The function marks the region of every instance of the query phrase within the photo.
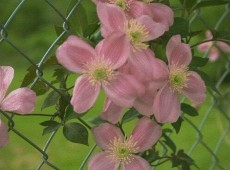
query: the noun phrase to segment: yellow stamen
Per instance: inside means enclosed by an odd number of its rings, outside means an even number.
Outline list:
[[[173,91],[181,92],[181,90],[185,87],[187,87],[188,75],[188,67],[183,66],[179,67],[175,65],[174,65],[170,67],[169,82]]]
[[[117,165],[121,163],[119,162],[123,162],[125,164],[129,164],[133,157],[131,156],[136,153],[137,153],[138,149],[137,145],[136,147],[136,142],[133,141],[130,136],[130,138],[127,139],[123,141],[123,140],[119,138],[119,139],[116,138],[112,141],[111,141],[107,151],[106,149],[107,154],[108,153],[111,160],[117,163]]]
[[[124,10],[130,9],[129,8],[129,3],[125,0],[110,0],[110,3],[114,4],[119,7],[123,9]]]
[[[90,62],[85,65],[86,71],[84,73],[88,78],[92,85],[95,86],[102,84],[107,84],[114,78],[115,74],[115,73],[112,67],[111,68],[111,63],[107,61],[103,58],[99,58],[95,60]]]
[[[136,20],[137,19],[132,19],[125,23],[125,32],[132,44],[134,48],[134,50],[140,50],[145,49],[149,46],[143,42],[148,36],[149,34],[147,28]]]

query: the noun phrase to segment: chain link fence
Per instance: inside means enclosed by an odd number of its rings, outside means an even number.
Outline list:
[[[69,1],[64,1],[44,0],[35,2],[23,0],[14,0],[7,2],[3,0],[0,4],[0,61],[1,65],[7,64],[17,66],[16,70],[26,70],[25,68],[32,64],[36,71],[36,77],[30,87],[35,86],[37,82],[42,82],[47,86],[63,96],[61,91],[51,83],[49,77],[44,74],[43,65],[49,58],[53,56],[59,41],[70,32],[69,18],[78,11],[79,0],[71,4],[71,8],[66,15],[66,11]],[[182,115],[184,122],[181,130],[179,134],[172,134],[171,136],[176,145],[181,148],[194,159],[197,165],[201,169],[224,169],[228,170],[230,167],[230,109],[229,105],[230,95],[229,81],[230,71],[230,56],[224,53],[216,63],[211,63],[207,70],[215,81],[215,85],[221,94],[217,95],[209,91],[206,103],[199,108],[199,116],[190,118],[185,115]],[[32,152],[37,154],[36,159],[42,158],[39,163],[37,160],[33,163],[33,159],[27,158],[32,160],[33,170],[38,163],[36,169],[69,169],[64,167],[59,167],[58,161],[53,161],[52,157],[59,157],[63,160],[67,159],[64,154],[54,155],[49,153],[49,149],[53,147],[49,144],[57,145],[60,141],[55,140],[58,131],[52,132],[47,139],[41,138],[43,147],[39,141],[41,134],[37,133],[35,139],[31,139],[31,136],[18,128],[18,117],[1,111],[1,117],[8,126],[10,135],[15,137],[12,143],[23,140],[27,148],[22,154],[26,154],[27,150],[32,148]],[[191,15],[189,24],[196,29],[196,25],[201,25],[205,29],[214,28],[217,30],[222,27],[225,28],[229,27],[230,9],[228,5],[218,7],[209,7],[205,12],[201,10],[197,10]],[[5,169],[10,166],[5,164],[11,162],[6,160],[9,146],[0,150],[0,169]],[[61,32],[59,36],[55,38],[55,32],[54,25],[56,24],[62,26]],[[74,165],[75,169],[81,169],[80,164],[76,162],[68,162]],[[169,167],[172,165],[163,165],[154,169],[164,169],[164,166]],[[36,130],[37,127],[31,127],[27,125],[30,131]],[[39,15],[44,12],[45,20]],[[179,12],[175,2],[174,10]],[[168,152],[162,144],[165,155]],[[203,54],[203,58],[208,56],[208,52]],[[66,147],[60,144],[56,147]],[[46,43],[42,43],[43,39],[47,40]],[[36,40],[35,35],[40,32]],[[73,156],[80,153],[71,153]],[[93,151],[88,148],[84,150]],[[65,152],[64,148],[60,153]],[[24,78],[19,77],[21,81]],[[71,145],[72,148],[77,145]],[[80,144],[76,147],[82,147]],[[17,160],[11,159],[12,162]],[[34,27],[29,24],[34,24]],[[29,43],[34,42],[34,44]]]

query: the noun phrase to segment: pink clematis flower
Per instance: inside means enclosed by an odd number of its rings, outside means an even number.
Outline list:
[[[1,66],[0,69],[0,110],[3,111],[13,112],[17,113],[24,114],[32,112],[34,108],[36,95],[33,91],[28,88],[19,88],[13,91],[9,94],[6,97],[6,92],[13,78],[14,74],[14,70],[12,67],[8,66]],[[7,129],[3,122],[0,119],[0,147],[1,147],[7,144],[9,139]]]
[[[99,95],[100,89],[102,87],[106,94],[108,98],[118,105],[124,107],[131,107],[137,96],[142,94],[145,88],[136,80],[134,76],[122,73],[117,70],[120,67],[125,63],[129,55],[129,44],[125,37],[120,33],[115,33],[105,39],[98,44],[95,49],[94,49],[84,41],[79,38],[75,36],[71,36],[57,49],[56,56],[60,64],[69,70],[74,72],[83,73],[77,80],[73,91],[73,95],[70,103],[74,106],[74,110],[79,113],[83,113],[87,111],[95,102],[98,95]]]
[[[166,32],[173,23],[174,19],[174,15],[172,9],[167,6],[163,4],[157,3],[150,3],[150,1],[148,0],[138,1],[140,0],[93,0],[93,3],[94,1],[97,5],[100,2],[112,4],[118,7],[123,10],[128,18],[137,18],[143,15],[146,15],[151,17],[155,22],[165,25],[165,30]]]
[[[119,128],[113,125],[106,123],[104,123],[93,129],[92,132],[95,139],[97,145],[103,149],[104,151],[93,156],[88,165],[89,170],[115,170],[120,167],[123,170],[137,169],[150,170],[151,168],[148,162],[144,159],[136,154],[144,151],[150,148],[158,141],[161,136],[162,132],[161,127],[157,123],[146,117],[142,117],[137,123],[130,137],[126,139]]]
[[[112,33],[117,32],[124,34],[126,38],[129,42],[132,48],[131,50],[134,51],[140,51],[148,48],[148,45],[144,43],[146,42],[155,39],[161,36],[166,30],[166,26],[163,24],[155,22],[151,17],[147,15],[143,15],[137,18],[133,18],[131,19],[127,18],[123,10],[116,6],[112,4],[104,3],[99,2],[97,5],[97,12],[101,23],[102,37],[106,37]]]
[[[205,97],[206,87],[203,80],[201,78],[196,72],[188,70],[188,66],[191,61],[192,57],[191,50],[188,44],[181,43],[181,39],[180,35],[174,35],[169,41],[166,48],[166,54],[168,61],[168,70],[166,64],[164,67],[166,72],[163,74],[168,74],[167,78],[164,84],[160,89],[156,95],[153,106],[153,110],[155,117],[157,121],[162,123],[169,122],[175,122],[179,117],[181,113],[180,107],[179,94],[181,93],[187,97],[196,105],[198,105],[204,101]]]
[[[162,60],[155,58],[155,55],[152,50],[148,49],[144,50],[135,52],[122,68],[122,72],[124,72],[128,74],[135,75],[136,79],[144,85],[145,89],[145,93],[137,97],[133,105],[134,108],[140,113],[144,115],[148,116],[153,114],[153,102],[156,95],[158,91],[164,84],[168,76],[167,72],[168,68],[165,67],[165,63]],[[101,114],[101,118],[114,124],[116,124],[119,120],[122,114],[123,108],[117,105],[111,101],[107,100],[104,110]]]
[[[207,42],[203,43],[198,46],[198,50],[202,52],[208,52],[208,56],[210,61],[214,62],[215,61],[219,58],[220,54],[220,52],[223,52],[230,53],[230,46],[227,44],[223,42],[219,41],[209,41],[211,42]],[[206,40],[212,40],[213,38],[213,36],[211,32],[210,31],[206,31]]]

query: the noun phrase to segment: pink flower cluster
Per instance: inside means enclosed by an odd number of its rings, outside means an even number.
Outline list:
[[[36,95],[33,91],[28,88],[24,88],[26,87],[16,89],[6,96],[6,93],[9,86],[10,85],[14,75],[14,70],[12,67],[8,66],[0,66],[0,110],[3,111],[12,112],[22,114],[24,114],[32,112],[34,108]],[[8,143],[9,139],[8,132],[6,127],[0,118],[0,147],[4,146]]]
[[[166,47],[166,55],[168,60],[168,64],[156,57],[154,53],[149,47],[148,42],[158,38],[166,32],[173,23],[174,13],[168,6],[158,3],[152,3],[143,1],[131,0],[93,0],[97,7],[97,12],[101,25],[101,33],[104,39],[93,48],[87,42],[76,36],[72,35],[57,49],[56,54],[59,63],[72,72],[81,73],[77,79],[74,87],[71,102],[75,112],[82,114],[89,110],[94,104],[98,96],[101,89],[105,92],[107,98],[105,104],[104,110],[100,117],[113,124],[105,123],[93,129],[93,134],[97,144],[105,151],[94,156],[89,164],[89,170],[115,169],[119,167],[122,169],[150,169],[150,167],[144,159],[135,154],[150,148],[161,137],[161,129],[159,125],[148,117],[153,115],[158,123],[176,122],[181,113],[179,95],[182,94],[189,98],[196,106],[204,102],[206,89],[204,82],[196,72],[190,71],[188,66],[192,59],[192,53],[189,45],[182,42],[179,34],[171,37]],[[114,125],[119,121],[123,109],[133,107],[140,112],[143,116],[138,122],[130,138],[125,138],[119,129]]]
[[[230,46],[226,43],[219,41],[210,41],[213,39],[213,35],[212,35],[211,31],[207,30],[209,31],[206,31],[206,39],[204,40],[211,40],[208,42],[203,43],[198,46],[198,50],[201,52],[208,52],[208,56],[210,61],[213,62],[217,60],[222,52],[229,53],[230,53]]]

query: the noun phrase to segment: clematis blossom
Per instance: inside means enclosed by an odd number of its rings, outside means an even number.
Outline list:
[[[9,86],[10,85],[14,75],[14,70],[12,67],[8,66],[1,66],[0,69],[0,110],[3,111],[13,112],[15,113],[24,114],[32,112],[34,108],[36,95],[33,91],[28,88],[19,88],[6,95],[7,90]],[[3,122],[0,119],[0,147],[4,146],[8,143],[9,139],[7,129]]]
[[[102,37],[106,37],[114,32],[119,32],[125,35],[125,37],[128,41],[130,44],[132,48],[130,49],[133,51],[140,51],[148,48],[148,46],[145,42],[155,39],[159,37],[164,33],[166,29],[164,24],[158,23],[153,20],[150,16],[146,15],[142,15],[137,18],[127,18],[123,10],[120,8],[112,4],[104,3],[99,2],[97,5],[97,11],[99,19],[100,19],[101,25]]]
[[[214,62],[215,61],[219,58],[221,52],[223,52],[230,53],[230,45],[226,44],[226,43],[219,41],[209,41],[211,42],[206,42],[201,44],[198,46],[198,50],[202,52],[208,52],[208,56],[210,61]],[[206,31],[206,40],[212,40],[213,38],[213,36],[211,32],[210,31]]]
[[[122,66],[126,61],[129,55],[129,44],[127,40],[122,33],[116,33],[109,36],[99,43],[95,48],[95,49],[88,44],[86,42],[75,36],[71,36],[57,49],[56,56],[59,63],[72,72],[83,73],[76,81],[75,86],[73,90],[73,95],[71,99],[71,103],[77,113],[83,113],[93,106],[102,87],[108,98],[116,104],[123,107],[131,107],[135,101],[136,97],[142,94],[144,90],[144,88],[141,83],[138,82],[134,76],[123,73],[118,71],[118,68]]]
[[[169,41],[166,47],[166,54],[168,61],[168,66],[163,66],[166,68],[161,71],[165,70],[164,74],[168,74],[167,78],[163,86],[158,91],[154,100],[153,106],[153,110],[155,117],[157,121],[162,123],[169,122],[175,122],[179,117],[181,113],[180,107],[179,94],[182,94],[189,98],[196,106],[200,104],[205,100],[205,96],[206,88],[205,84],[201,77],[197,73],[193,71],[189,71],[188,66],[192,59],[191,49],[188,44],[182,43],[180,35],[174,35]]]
[[[115,170],[120,167],[122,170],[137,169],[149,170],[152,168],[147,161],[141,157],[135,154],[145,151],[150,148],[158,141],[161,136],[162,132],[161,127],[157,123],[150,119],[146,117],[142,117],[137,123],[131,135],[127,138],[122,134],[121,130],[117,127],[108,123],[104,123],[95,128],[93,128],[92,132],[95,139],[96,144],[103,149],[103,151],[94,155],[90,161],[88,166],[89,170]]]
[[[137,18],[143,15],[146,15],[152,18],[155,22],[165,25],[165,31],[168,31],[169,27],[173,24],[174,18],[174,14],[171,8],[163,4],[157,3],[150,3],[150,1],[148,0],[141,0],[143,1],[137,0],[93,0],[94,3],[99,4],[99,2],[112,4],[118,7],[123,10],[127,18],[131,19],[132,18]]]

